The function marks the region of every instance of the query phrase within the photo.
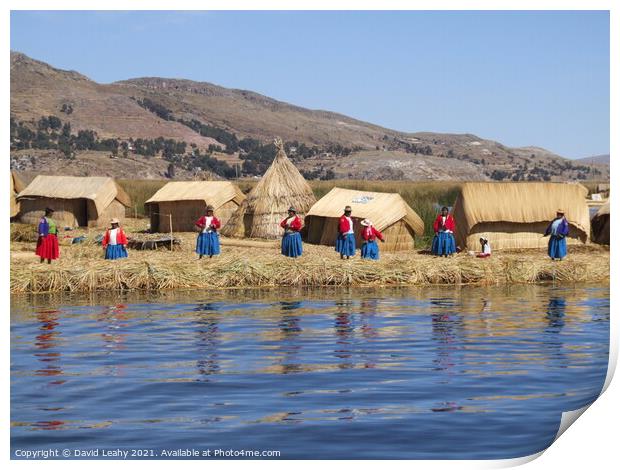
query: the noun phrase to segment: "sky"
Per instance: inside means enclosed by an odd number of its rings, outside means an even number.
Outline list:
[[[604,11],[461,11],[360,12],[356,11],[255,11],[251,12],[201,11],[11,11],[11,48],[59,68],[77,71],[100,83],[147,76],[183,78],[253,91],[303,107],[333,111],[396,130],[408,132],[426,131],[475,134],[511,146],[540,146],[571,159],[610,152],[609,13]]]

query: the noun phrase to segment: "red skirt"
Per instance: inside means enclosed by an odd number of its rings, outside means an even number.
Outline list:
[[[54,234],[50,234],[38,238],[36,250],[35,251],[36,255],[44,259],[55,259],[59,258],[59,245],[57,236]]]

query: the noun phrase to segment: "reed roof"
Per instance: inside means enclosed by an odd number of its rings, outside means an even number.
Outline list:
[[[424,222],[418,215],[405,201],[398,193],[386,193],[347,189],[335,187],[316,203],[307,214],[307,217],[311,216],[335,218],[342,216],[344,207],[348,205],[352,207],[352,216],[358,218],[368,218],[378,230],[383,230],[402,219],[412,229],[415,234],[421,235],[424,231]]]
[[[568,183],[533,182],[500,182],[494,183],[488,182],[463,183],[455,204],[454,213],[458,229],[467,233],[477,224],[487,222],[532,223],[549,221],[554,218],[558,209],[564,209],[566,217],[570,224],[587,234],[590,229],[589,213],[586,203],[587,189],[580,184]]]
[[[131,199],[123,189],[111,177],[87,177],[65,176],[56,176],[38,175],[29,185],[18,194],[17,200],[28,198],[87,199],[93,201],[98,213],[101,213],[110,203],[116,199],[122,204],[127,207],[131,207]]]
[[[211,204],[216,208],[220,207],[229,201],[233,201],[239,205],[242,203],[245,197],[239,188],[231,182],[227,181],[177,181],[168,183],[161,188],[149,199],[145,203],[145,205],[162,202],[189,201],[203,201],[207,204]]]

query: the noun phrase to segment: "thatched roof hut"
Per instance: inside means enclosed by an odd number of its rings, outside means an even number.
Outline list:
[[[455,234],[457,245],[462,249],[475,250],[479,248],[479,238],[483,236],[488,238],[493,249],[544,248],[549,240],[541,237],[548,224],[555,216],[557,209],[563,209],[570,226],[570,232],[567,240],[568,244],[585,243],[589,237],[590,225],[588,210],[586,203],[587,189],[581,184],[537,182],[509,183],[494,183],[481,182],[463,184],[454,206],[454,216],[456,224]]]
[[[23,190],[27,186],[21,179],[15,171],[11,170],[10,181],[10,217],[12,218],[16,217],[19,213],[20,209],[20,205],[16,198],[17,194]]]
[[[125,216],[125,208],[131,206],[131,199],[121,187],[111,177],[44,176],[40,174],[17,196],[17,200],[20,204],[20,220],[25,223],[36,224],[48,206],[55,210],[54,219],[61,225],[72,227],[80,226],[97,227],[107,225],[112,217],[123,220]]]
[[[592,240],[597,243],[609,245],[610,241],[610,204],[608,199],[607,202],[601,206],[592,219],[591,223],[592,229]]]
[[[287,211],[290,206],[295,206],[299,216],[303,216],[316,200],[311,188],[297,169],[284,152],[283,144],[280,139],[276,139],[277,154],[272,164],[258,183],[247,196],[245,200],[229,221],[222,231],[223,235],[235,237],[266,238],[279,238],[282,234],[282,230],[279,225],[280,221],[287,216]]]
[[[224,226],[243,201],[245,197],[239,188],[230,181],[179,181],[177,182],[169,182],[160,189],[149,199],[145,203],[146,212],[150,214],[152,231],[161,232],[167,232],[171,231],[169,215],[172,215],[172,230],[177,231],[193,231],[196,220],[203,215],[207,205],[212,205],[216,215]]]
[[[388,252],[411,250],[414,246],[414,235],[422,235],[424,231],[424,222],[403,199],[398,193],[384,193],[345,189],[336,187],[312,206],[306,217],[307,242],[316,244],[333,245],[338,234],[338,227],[339,219],[343,212],[344,207],[348,205],[352,207],[352,218],[357,221],[356,228],[361,228],[360,221],[368,217],[378,230],[382,231],[386,238],[386,243],[381,245],[381,250]],[[361,230],[356,230],[356,242],[361,246]]]

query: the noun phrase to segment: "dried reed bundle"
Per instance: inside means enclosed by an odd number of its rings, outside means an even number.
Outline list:
[[[197,261],[188,238],[177,251],[144,252],[131,250],[129,258],[110,262],[103,260],[102,248],[89,244],[64,247],[59,262],[51,265],[40,265],[34,254],[14,251],[12,255],[17,262],[11,263],[11,290],[12,294],[52,292],[82,292],[132,290],[214,289],[229,288],[261,288],[287,286],[307,287],[336,286],[443,285],[473,284],[490,285],[537,283],[551,281],[560,283],[587,282],[607,282],[609,278],[609,252],[601,249],[571,254],[564,262],[551,262],[542,250],[516,253],[496,253],[490,258],[481,260],[464,254],[447,259],[418,254],[385,254],[378,262],[356,259],[343,262],[331,248],[307,245],[303,258],[293,259],[280,256],[277,245],[257,247],[250,243],[244,246],[239,240],[232,250],[224,249],[222,256]]]
[[[222,230],[223,234],[227,236],[257,238],[278,238],[283,233],[278,223],[286,217],[289,206],[295,207],[299,215],[303,216],[316,201],[312,189],[295,166],[289,159],[284,151],[283,144],[280,139],[276,139],[277,153],[273,162],[262,178],[252,190]]]

